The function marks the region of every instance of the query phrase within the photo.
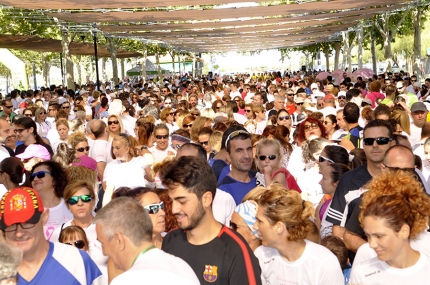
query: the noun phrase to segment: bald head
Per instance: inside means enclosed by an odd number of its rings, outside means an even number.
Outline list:
[[[106,127],[106,123],[104,121],[100,120],[94,120],[91,124],[90,129],[91,131],[94,135],[96,139],[102,136],[105,132]]]
[[[403,168],[414,168],[415,166],[415,159],[414,155],[411,150],[407,147],[402,145],[394,145],[387,150],[383,161],[384,165],[388,167]]]

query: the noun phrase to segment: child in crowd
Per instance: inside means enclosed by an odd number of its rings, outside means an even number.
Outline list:
[[[345,245],[343,241],[338,237],[331,235],[327,236],[321,240],[321,245],[325,246],[328,249],[338,258],[344,276],[345,282],[344,284],[347,285],[349,281],[351,272],[351,266],[349,262],[348,261],[348,250]]]
[[[77,248],[85,251],[88,252],[89,248],[89,243],[85,232],[81,227],[72,225],[61,230],[59,238],[59,242],[65,244],[71,245],[76,247]]]
[[[272,182],[276,181],[283,185],[290,190],[295,190],[301,194],[301,189],[297,184],[294,178],[287,169],[281,167],[282,163],[283,153],[283,148],[279,142],[275,139],[269,139],[263,138],[258,142],[255,160],[257,167],[261,172],[264,176],[264,185],[269,186]]]

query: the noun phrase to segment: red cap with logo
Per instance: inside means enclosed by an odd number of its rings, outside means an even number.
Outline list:
[[[1,216],[0,225],[1,229],[3,230],[10,226],[14,224],[21,223],[30,223],[35,224],[39,221],[40,217],[44,210],[43,204],[41,199],[37,191],[31,188],[27,187],[13,189],[7,192],[2,198],[0,206],[0,212]]]

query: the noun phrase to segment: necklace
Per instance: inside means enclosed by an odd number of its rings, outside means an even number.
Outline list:
[[[136,261],[139,257],[147,252],[152,249],[156,247],[153,245],[143,250],[137,255],[132,264],[132,267]]]

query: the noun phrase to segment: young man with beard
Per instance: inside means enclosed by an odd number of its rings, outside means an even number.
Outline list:
[[[215,220],[212,210],[212,205],[216,189],[216,177],[207,162],[201,158],[188,156],[184,156],[172,161],[160,170],[160,174],[163,185],[168,189],[169,196],[172,200],[172,212],[176,218],[179,229],[172,231],[164,238],[162,248],[166,252],[181,258],[189,264],[198,277],[201,284],[261,284],[261,271],[256,258],[246,242],[240,235]]]

